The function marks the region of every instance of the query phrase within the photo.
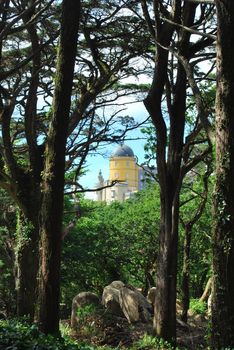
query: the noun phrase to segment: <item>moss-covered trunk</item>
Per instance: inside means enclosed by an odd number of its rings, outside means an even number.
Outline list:
[[[62,229],[63,201],[65,162],[65,152],[67,137],[73,78],[77,43],[80,8],[80,1],[76,0],[64,0],[62,8],[62,17],[60,43],[57,58],[57,66],[54,97],[53,104],[53,113],[49,131],[48,140],[45,153],[45,165],[42,186],[42,205],[40,213],[40,269],[39,280],[38,319],[39,327],[43,332],[57,334],[59,333],[59,308],[60,286],[61,235]]]
[[[233,48],[234,36],[234,4],[233,0],[225,0],[221,1],[216,1],[218,24],[217,47],[217,84],[216,107],[216,177],[214,203],[214,223],[213,246],[213,260],[214,286],[212,302],[212,349],[230,348],[234,348],[234,275],[233,271],[234,261],[234,203],[233,199],[234,193],[234,105],[234,52]]]
[[[19,212],[17,222],[17,241],[16,250],[15,273],[16,286],[17,306],[17,316],[29,316],[30,320],[33,320],[34,316],[37,287],[38,259],[38,226],[35,226],[35,223],[27,219],[22,212]]]
[[[17,316],[28,316],[32,322],[35,314],[35,309],[37,297],[37,286],[38,282],[37,278],[38,274],[39,254],[38,250],[39,236],[39,227],[38,214],[40,206],[40,195],[39,184],[32,175],[31,177],[24,175],[18,178],[19,184],[16,194],[18,204],[17,217],[16,237],[15,258],[15,279],[17,303]]]

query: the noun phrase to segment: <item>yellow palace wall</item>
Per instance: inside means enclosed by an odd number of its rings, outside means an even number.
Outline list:
[[[136,163],[135,157],[111,157],[109,162],[109,179],[110,181],[115,180],[123,181],[128,183],[128,187],[132,187],[138,189],[138,167]]]

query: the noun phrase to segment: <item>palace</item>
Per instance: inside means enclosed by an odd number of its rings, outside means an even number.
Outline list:
[[[101,170],[99,172],[98,181],[95,188],[103,188],[103,189],[96,192],[98,202],[99,201],[105,201],[109,203],[113,201],[123,201],[130,198],[138,191],[145,187],[146,179],[146,170],[141,167],[137,165],[136,158],[133,151],[130,147],[125,144],[120,144],[115,150],[109,159],[109,180],[104,180]],[[106,186],[110,186],[113,182],[113,181],[117,181],[113,186],[104,188]]]

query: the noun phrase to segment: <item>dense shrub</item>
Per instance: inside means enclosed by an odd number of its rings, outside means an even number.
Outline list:
[[[207,310],[207,306],[205,302],[203,302],[198,299],[191,299],[190,302],[190,309],[194,311],[195,313],[200,314],[205,314]]]
[[[81,217],[77,219],[76,224],[72,231],[66,237],[63,244],[62,265],[62,287],[61,285],[62,302],[64,306],[63,314],[66,318],[69,314],[66,308],[70,307],[72,298],[81,291],[92,291],[101,295],[104,286],[115,280],[119,280],[146,289],[149,277],[152,273],[157,253],[158,245],[159,218],[160,214],[159,205],[159,190],[157,186],[149,186],[146,190],[138,192],[135,197],[122,203],[118,202],[114,202],[110,205],[81,199],[80,202]]]
[[[11,319],[13,320],[0,320],[0,350],[11,350],[93,350],[94,348],[89,346],[83,345],[79,345],[69,340],[61,338],[62,339],[57,339],[49,335],[46,336],[39,331],[36,325],[30,325],[24,320],[18,321],[20,320]]]

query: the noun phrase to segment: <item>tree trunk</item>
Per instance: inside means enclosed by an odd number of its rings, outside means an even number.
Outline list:
[[[179,196],[181,185],[181,163],[184,139],[186,100],[187,79],[184,69],[181,64],[177,62],[175,71],[172,71],[176,78],[172,80],[169,79],[168,69],[169,61],[168,50],[164,49],[172,44],[175,27],[166,21],[160,21],[160,2],[154,0],[155,19],[156,17],[156,35],[155,39],[158,44],[156,49],[155,66],[154,74],[152,84],[147,97],[144,102],[147,109],[151,117],[156,129],[157,147],[157,166],[160,189],[160,203],[161,207],[160,218],[160,247],[157,261],[156,282],[156,298],[154,318],[154,328],[157,336],[176,345],[176,294],[177,272],[178,230],[179,206]],[[174,19],[177,22],[180,18],[184,18],[184,22],[188,26],[192,26],[195,17],[196,5],[189,3],[185,3],[183,8],[181,1],[175,1],[172,6]],[[178,35],[180,39],[179,50],[181,55],[185,57],[189,57],[189,46],[190,34],[182,30]],[[167,113],[165,113],[162,103],[165,90],[167,97]],[[168,113],[169,117],[169,122],[165,116]]]
[[[173,205],[169,199],[172,195],[168,193],[166,197],[164,194],[164,201],[161,202],[161,217],[160,240],[160,250],[158,256],[159,256],[157,264],[156,281],[156,292],[154,316],[154,326],[156,333],[159,337],[169,341],[175,344],[176,340],[176,292],[177,270],[177,258],[178,236],[178,211],[179,213],[178,196],[175,200]]]
[[[214,203],[214,222],[213,245],[213,258],[214,288],[212,298],[212,349],[230,348],[234,348],[234,275],[233,271],[234,261],[234,203],[233,199],[234,193],[234,117],[234,52],[233,48],[234,36],[234,0],[216,0],[216,4],[218,21],[217,46],[217,84],[216,107],[216,177]]]
[[[205,289],[202,294],[202,295],[199,300],[200,302],[204,302],[207,301],[211,293],[212,287],[213,279],[214,278],[210,277],[207,282],[206,287],[205,285]]]
[[[26,218],[25,217],[21,210],[18,214],[17,231],[17,241],[15,269],[16,290],[17,296],[17,316],[28,316],[32,322],[34,318],[37,285],[38,261],[38,227]]]
[[[60,286],[60,271],[62,228],[63,202],[65,162],[65,152],[70,108],[73,77],[77,44],[80,9],[80,1],[76,0],[63,0],[61,32],[60,42],[57,60],[57,67],[53,105],[53,114],[51,124],[49,130],[48,141],[45,153],[45,167],[42,192],[43,191],[42,207],[40,214],[40,265],[39,286],[38,321],[40,329],[45,333],[59,334],[59,308]]]
[[[15,280],[17,304],[17,316],[28,316],[31,321],[34,319],[37,296],[37,288],[38,280],[37,280],[39,260],[38,248],[39,238],[39,228],[38,213],[40,205],[40,187],[38,182],[34,178],[30,178],[26,175],[21,175],[18,179],[18,186],[16,192],[16,199],[19,205],[17,221],[16,237],[15,266]]]
[[[190,295],[189,287],[190,279],[190,256],[191,236],[191,229],[193,229],[189,226],[186,226],[185,229],[184,247],[183,250],[184,250],[183,255],[183,259],[182,280],[181,288],[182,296],[182,310],[181,319],[183,322],[187,322],[187,315],[189,307]]]

